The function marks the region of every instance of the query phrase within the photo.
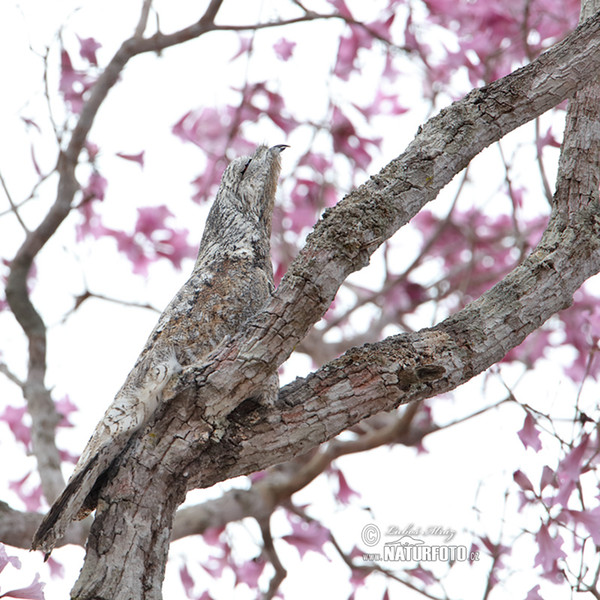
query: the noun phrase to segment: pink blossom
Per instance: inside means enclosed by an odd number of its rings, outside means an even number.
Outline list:
[[[18,408],[9,405],[5,407],[4,412],[0,415],[0,419],[7,424],[16,440],[28,448],[31,442],[31,433],[29,425],[25,425],[25,415],[28,414],[25,406]]]
[[[180,567],[179,573],[181,582],[186,594],[187,598],[193,598],[194,581],[186,565],[185,564]]]
[[[365,585],[367,577],[370,575],[370,572],[361,569],[351,568],[350,580],[349,582],[355,591],[359,588]],[[354,591],[349,599],[354,598]]]
[[[404,47],[408,50],[414,51],[421,52],[421,47],[416,37],[415,32],[415,28],[413,22],[412,14],[409,14],[405,24],[404,31]]]
[[[323,174],[326,170],[332,168],[332,162],[329,158],[322,154],[315,152],[309,151],[304,154],[298,162],[299,166],[306,165],[312,168],[315,172]]]
[[[538,329],[533,332],[520,344],[508,352],[501,362],[506,362],[519,361],[531,369],[538,359],[545,357],[548,349],[551,346],[550,341],[552,331],[545,329]]]
[[[326,555],[323,548],[324,544],[330,540],[330,535],[328,530],[315,521],[308,522],[295,516],[291,516],[290,521],[293,533],[282,537],[287,542],[295,547],[298,551],[302,559],[306,553],[310,551]]]
[[[547,146],[558,148],[560,147],[560,142],[556,138],[553,133],[551,127],[549,127],[544,135],[540,136],[536,141],[538,151],[542,151],[544,147]]]
[[[22,588],[14,589],[0,595],[0,598],[8,597],[11,598],[16,598],[26,600],[46,600],[43,591],[45,584],[39,581],[39,574],[36,573],[33,581],[29,586]]]
[[[28,511],[37,511],[41,505],[42,492],[41,487],[38,483],[32,487],[28,482],[31,472],[29,472],[24,477],[19,480],[9,482],[9,488],[15,492],[24,503]]]
[[[69,419],[70,414],[79,411],[78,407],[71,401],[69,395],[67,394],[54,403],[58,414],[61,416],[61,420],[58,425],[60,427],[73,427],[73,423]]]
[[[100,214],[96,210],[93,202],[87,201],[82,203],[78,207],[78,211],[83,218],[82,222],[77,224],[76,228],[77,234],[77,240],[80,241],[89,236],[97,239],[98,238],[111,232],[103,224]]]
[[[138,163],[142,169],[144,165],[144,157],[145,151],[142,151],[137,154],[116,153],[116,155],[123,159]]]
[[[352,73],[359,70],[357,63],[358,53],[361,48],[370,48],[374,38],[362,27],[353,25],[349,27],[349,33],[341,37],[340,40],[336,62],[334,69],[334,74],[342,80],[347,81]]]
[[[349,486],[345,477],[343,473],[339,468],[334,469],[334,474],[337,475],[338,483],[338,490],[336,494],[337,499],[343,504],[346,505],[350,504],[350,502],[353,496],[360,497],[360,493],[356,491]]]
[[[83,195],[82,202],[87,202],[91,200],[104,200],[105,194],[108,184],[106,178],[96,171],[93,171],[88,180],[87,185],[82,188],[81,191]]]
[[[147,255],[142,246],[135,240],[133,236],[122,231],[112,231],[111,234],[117,242],[118,250],[124,254],[129,259],[133,266],[133,273],[146,276],[148,272],[148,266],[152,261]]]
[[[173,133],[181,139],[196,144],[208,153],[223,154],[228,142],[230,128],[234,122],[235,114],[231,106],[217,109],[209,107],[185,113],[172,129]]]
[[[395,82],[402,71],[395,67],[394,56],[390,51],[386,55],[386,59],[384,69],[382,73],[382,77],[387,80],[391,82]]]
[[[227,548],[227,551],[223,554],[219,556],[215,555],[210,555],[202,564],[202,568],[214,578],[217,579],[221,578],[225,568],[231,567],[229,559],[229,552]]]
[[[569,479],[578,480],[583,471],[582,466],[583,461],[589,442],[590,438],[589,434],[584,434],[579,444],[573,447],[569,453],[561,460],[557,470],[559,479]]]
[[[138,208],[138,216],[135,227],[135,231],[149,238],[157,229],[166,229],[165,220],[168,218],[173,216],[173,213],[164,205],[158,205],[160,206]]]
[[[327,0],[336,10],[341,16],[351,19],[353,18],[351,13],[344,0]]]
[[[526,600],[545,600],[540,595],[539,593],[540,587],[541,586],[537,585],[530,589],[525,599]]]
[[[235,565],[234,570],[236,578],[236,584],[240,583],[244,583],[252,589],[258,589],[258,579],[262,574],[267,563],[261,557],[257,557],[247,561],[240,565]]]
[[[87,139],[84,146],[87,152],[89,160],[92,162],[94,161],[99,151],[99,149],[98,145],[88,140]]]
[[[21,117],[22,121],[29,127],[33,127],[40,133],[41,133],[41,129],[37,123],[32,119],[24,117]]]
[[[69,54],[64,48],[61,52],[61,74],[59,82],[59,90],[74,113],[79,113],[83,105],[83,97],[86,91],[92,86],[94,79],[89,76],[85,73],[74,69]]]
[[[285,102],[283,98],[280,94],[270,91],[265,88],[258,88],[259,95],[266,96],[268,103],[265,113],[271,120],[276,125],[286,134],[288,134],[296,128],[299,123],[285,110]]]
[[[234,56],[230,60],[232,63],[236,59],[245,54],[248,53],[252,46],[252,41],[253,41],[252,37],[239,37],[240,46],[238,50]]]
[[[589,470],[589,465],[583,465],[584,458],[589,442],[589,435],[587,434],[582,437],[581,442],[570,451],[560,462],[557,469],[557,478],[559,482],[559,492],[556,498],[556,502],[566,507],[569,499],[572,493],[575,489],[581,475],[585,471]]]
[[[333,146],[335,151],[346,156],[350,160],[354,162],[356,166],[364,170],[368,167],[371,162],[371,156],[366,149],[367,142],[377,146],[381,140],[367,140],[366,138],[358,136],[354,126],[348,117],[344,115],[338,107],[334,107],[333,111],[331,127],[331,133],[333,140]]]
[[[541,476],[540,481],[540,491],[542,491],[549,485],[556,486],[556,475],[554,471],[548,466],[544,465]]]
[[[197,253],[197,248],[189,244],[187,240],[189,233],[187,229],[172,229],[164,231],[164,237],[155,243],[155,251],[157,257],[163,257],[169,259],[176,269],[181,269],[183,260],[187,258],[194,258]]]
[[[225,530],[224,526],[220,527],[210,527],[203,532],[202,536],[204,541],[208,544],[216,547],[223,548],[224,544],[221,536]]]
[[[565,553],[562,549],[563,541],[562,536],[558,535],[551,537],[547,524],[542,524],[535,537],[539,548],[534,561],[534,566],[541,565],[544,572],[549,574],[556,573],[557,569],[557,561],[567,557]]]
[[[447,29],[456,31],[460,52],[465,60],[453,64],[443,58],[439,66],[450,75],[461,67],[467,67],[469,71],[469,78],[473,85],[478,85],[482,81],[489,82],[507,73],[516,65],[539,53],[575,27],[579,10],[577,0],[534,0],[526,11],[523,0],[512,0],[500,3],[487,0],[470,1],[426,0],[426,5],[430,12],[430,20],[441,25]],[[522,30],[535,31],[538,38],[535,42],[530,35],[525,45]],[[466,61],[467,50],[476,54],[476,62]],[[524,22],[525,15],[529,19]]]
[[[79,454],[73,453],[67,450],[63,449],[59,449],[59,454],[61,461],[76,464],[80,456]]]
[[[51,577],[55,577],[60,579],[64,578],[65,574],[65,569],[62,563],[59,562],[51,556],[45,561],[49,568]]]
[[[410,312],[430,298],[429,293],[426,288],[409,280],[404,279],[400,279],[394,282],[393,278],[390,278],[390,286],[383,296],[383,305],[387,310],[392,311],[398,315]]]
[[[594,509],[582,510],[583,511],[566,509],[561,512],[560,517],[568,517],[575,523],[583,525],[590,535],[595,545],[600,547],[600,506],[596,506]]]
[[[531,414],[528,411],[524,421],[523,428],[517,432],[518,437],[526,448],[531,447],[537,452],[543,447],[539,438],[539,432],[536,426],[535,420]]]
[[[80,56],[86,60],[92,65],[97,66],[98,64],[96,54],[97,50],[103,46],[92,37],[86,38],[81,38],[77,35],[80,45]]]
[[[600,340],[600,308],[596,299],[583,288],[579,290],[575,295],[573,304],[567,309],[557,314],[564,325],[565,343],[572,345],[578,353],[572,365],[564,371],[574,381],[579,382],[587,375],[597,379],[600,373],[600,361],[594,354]]]
[[[477,543],[473,542],[471,545],[469,552],[469,564],[473,565],[474,561],[474,557],[475,557],[479,555],[480,547]]]
[[[9,556],[6,551],[4,544],[0,542],[0,572],[2,572],[7,565],[10,564],[17,569],[21,569],[21,562],[19,558],[15,556]]]
[[[273,47],[278,58],[283,61],[286,61],[290,59],[293,53],[293,51],[296,45],[296,42],[290,42],[284,38],[280,38],[274,45]]]
[[[519,469],[513,473],[513,478],[518,485],[524,490],[530,491],[534,491],[533,485],[527,476]]]

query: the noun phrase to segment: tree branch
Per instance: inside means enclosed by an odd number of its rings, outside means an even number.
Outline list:
[[[13,200],[12,196],[6,184],[5,180],[3,176],[0,171],[0,183],[4,191],[10,206],[10,212],[13,212],[17,220],[25,233],[26,234],[30,233],[21,216],[19,212],[19,208]]]
[[[134,33],[134,37],[141,38],[143,35],[147,25],[149,15],[153,0],[144,0],[139,20]]]
[[[474,91],[449,107],[425,124],[407,150],[364,184],[348,195],[335,207],[326,211],[265,309],[248,323],[248,328],[221,350],[215,351],[210,358],[211,368],[199,368],[194,372],[198,386],[205,377],[211,388],[225,385],[207,406],[207,417],[222,417],[234,410],[237,401],[230,395],[260,385],[270,371],[285,360],[310,328],[326,311],[342,281],[352,272],[365,265],[371,252],[406,223],[481,150],[525,122],[534,118],[576,91],[580,77],[593,72],[589,62],[600,64],[599,12],[562,42],[529,65],[494,83]],[[575,277],[574,290],[588,277],[597,271],[591,255],[592,262]],[[222,379],[217,374],[222,363],[239,366],[239,375],[232,378],[230,369]],[[557,246],[561,240],[544,238],[549,246]],[[183,379],[182,386],[195,380],[191,373]],[[570,297],[554,308],[554,312],[570,301]],[[597,246],[592,237],[590,249]]]
[[[216,482],[292,459],[372,414],[453,389],[496,362],[559,309],[568,306],[581,282],[600,270],[600,223],[596,189],[579,187],[580,198],[570,197],[566,210],[556,210],[541,243],[526,260],[486,294],[435,327],[352,350],[307,377],[282,388],[276,407],[258,406],[250,399],[326,310],[345,277],[367,263],[369,254],[420,210],[483,148],[570,96],[600,67],[600,13],[528,66],[467,96],[441,112],[424,126],[405,152],[323,216],[269,303],[238,335],[222,344],[201,364],[186,368],[177,382],[165,390],[163,403],[144,433],[135,439],[110,471],[99,494],[96,518],[90,533],[85,564],[73,596],[92,599],[101,590],[107,598],[141,597],[140,580],[152,583],[152,598],[157,598],[166,558],[175,509],[187,489],[210,486]],[[600,147],[595,129],[585,134],[592,148]],[[113,543],[116,531],[128,539],[127,549]],[[124,577],[116,582],[112,570],[118,564]]]

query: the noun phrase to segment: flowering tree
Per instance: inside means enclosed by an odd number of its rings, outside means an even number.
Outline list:
[[[65,487],[61,464],[75,461],[79,450],[56,442],[86,403],[56,389],[69,389],[74,373],[53,356],[48,319],[65,327],[95,299],[99,312],[119,297],[124,310],[151,308],[151,303],[122,300],[122,283],[109,281],[101,291],[84,285],[56,319],[57,240],[74,255],[92,250],[104,255],[103,265],[126,261],[135,277],[153,279],[162,267],[188,270],[200,232],[183,224],[184,198],[168,202],[129,196],[125,208],[119,164],[146,170],[152,149],[125,135],[129,148],[109,152],[97,139],[108,126],[101,109],[127,80],[136,61],[154,54],[157,65],[177,49],[176,65],[215,61],[225,76],[219,104],[188,105],[171,125],[185,152],[201,151],[192,201],[202,207],[213,197],[226,163],[267,139],[291,144],[274,219],[273,259],[278,289],[262,311],[204,362],[185,369],[141,443],[129,446],[101,491],[104,504],[91,530],[86,520],[70,527],[62,543],[87,545],[85,564],[72,592],[76,598],[160,598],[170,540],[204,535],[205,560],[187,556],[178,569],[187,598],[214,598],[213,584],[199,582],[196,568],[253,596],[293,595],[285,580],[293,562],[281,559],[287,547],[334,557],[348,567],[349,594],[358,596],[377,578],[383,598],[404,587],[430,598],[454,597],[448,586],[467,569],[480,584],[479,596],[500,595],[507,578],[523,566],[536,574],[521,591],[530,600],[542,597],[550,585],[598,594],[600,509],[597,498],[597,407],[583,392],[583,383],[597,378],[598,305],[589,278],[600,270],[598,194],[598,85],[593,75],[600,65],[599,6],[585,5],[578,28],[579,3],[533,0],[459,2],[391,0],[366,4],[341,0],[276,3],[268,16],[234,12],[233,2],[209,0],[200,16],[183,25],[164,8],[144,0],[131,36],[110,55],[109,28],[84,34],[69,20],[41,55],[43,103],[27,105],[19,112],[29,148],[28,190],[3,173],[5,250],[0,318],[11,332],[0,354],[9,397],[1,417],[37,465],[11,484],[16,504],[0,510],[0,542],[27,549],[44,509]],[[340,457],[388,445],[405,445],[423,453],[428,440],[462,423],[519,407],[521,445],[540,457],[515,468],[506,508],[501,533],[472,529],[466,560],[386,564],[373,554],[370,535],[348,546],[338,540],[332,526],[293,496],[318,477],[329,478],[340,506],[361,506],[360,476],[351,488]],[[556,411],[518,393],[517,381],[535,379],[550,359],[579,387],[568,407]],[[459,417],[444,417],[440,399],[485,370],[504,390],[498,401],[455,394],[473,409]],[[277,367],[290,377],[299,354],[310,358],[315,371],[282,387],[275,408],[242,403]],[[251,518],[261,538],[250,557],[239,557],[232,523]],[[177,509],[186,492],[244,475],[248,483]],[[396,140],[420,125],[404,152]],[[43,597],[37,577],[26,593]],[[93,344],[82,331],[77,352]],[[497,161],[481,152],[496,145]],[[207,84],[201,73],[180,75]],[[415,540],[423,531],[397,531]],[[559,159],[555,186],[549,174]],[[154,164],[169,165],[168,152]],[[195,439],[183,448],[173,440]]]

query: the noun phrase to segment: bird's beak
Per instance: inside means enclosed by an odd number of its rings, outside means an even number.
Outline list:
[[[288,145],[282,144],[280,145],[276,145],[270,148],[269,150],[271,151],[275,151],[279,153],[281,153],[284,149],[289,147]]]

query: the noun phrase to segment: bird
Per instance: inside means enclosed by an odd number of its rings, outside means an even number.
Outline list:
[[[270,252],[271,224],[277,186],[281,168],[280,154],[288,145],[259,145],[251,156],[237,157],[225,169],[213,204],[208,215],[192,274],[164,310],[133,367],[84,449],[65,488],[44,517],[33,538],[31,548],[43,550],[46,560],[72,520],[84,518],[95,508],[94,487],[101,484],[102,475],[121,454],[132,438],[140,432],[159,406],[164,387],[187,366],[203,359],[222,341],[239,331],[245,322],[261,309],[275,289]],[[263,404],[273,404],[278,390],[278,376],[276,371],[265,384],[256,400]]]

